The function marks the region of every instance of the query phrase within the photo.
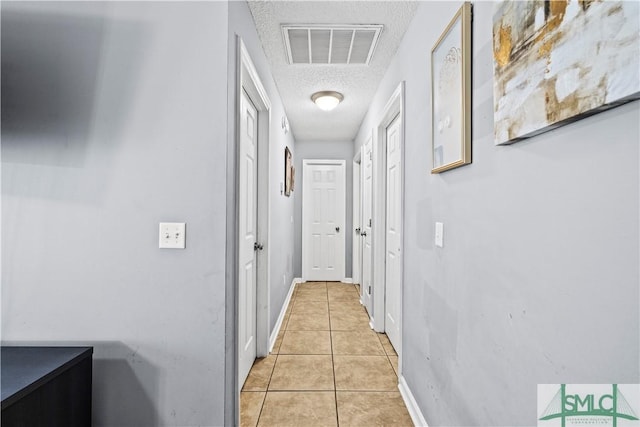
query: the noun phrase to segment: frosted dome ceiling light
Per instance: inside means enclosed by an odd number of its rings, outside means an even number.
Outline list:
[[[338,92],[334,91],[321,91],[314,93],[311,97],[312,101],[321,109],[325,111],[330,111],[334,109],[344,98],[342,94]]]

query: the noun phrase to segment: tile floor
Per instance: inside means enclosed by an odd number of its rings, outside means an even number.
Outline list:
[[[241,426],[413,426],[412,422],[397,387],[397,369],[398,357],[385,334],[378,334],[370,329],[368,316],[360,303],[357,285],[334,282],[307,282],[296,286],[278,337],[271,354],[265,358],[256,360],[241,391]]]

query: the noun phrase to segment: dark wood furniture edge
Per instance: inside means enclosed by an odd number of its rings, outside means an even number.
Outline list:
[[[77,349],[86,348],[83,352],[59,367],[36,381],[28,385],[2,401],[0,409],[3,410],[14,404],[26,395],[60,375],[79,363],[87,357],[93,355],[93,347],[78,346]],[[15,346],[6,346],[10,348]],[[52,349],[56,347],[48,347]]]

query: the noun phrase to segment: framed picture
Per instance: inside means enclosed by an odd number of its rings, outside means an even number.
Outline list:
[[[291,170],[291,186],[290,191],[293,192],[295,188],[295,171],[296,173],[295,167],[292,167]]]
[[[640,98],[640,35],[638,31],[640,19],[640,3],[636,1],[536,1],[504,1],[495,3],[493,23],[494,107],[494,140],[496,145],[510,144]]]
[[[285,147],[285,178],[284,183],[285,181],[284,188],[285,186],[284,195],[288,197],[291,195],[293,180],[293,168],[292,155],[288,147]]]
[[[432,130],[432,150],[433,162],[432,173],[439,173],[471,163],[471,14],[472,8],[471,3],[465,2],[457,12],[434,46],[431,53]]]

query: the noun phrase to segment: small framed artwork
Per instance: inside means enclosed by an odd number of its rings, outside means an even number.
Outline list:
[[[285,186],[284,195],[288,197],[290,196],[292,190],[293,178],[293,168],[292,155],[288,147],[285,147],[285,178],[284,183],[285,181]]]
[[[471,24],[472,4],[466,1],[457,12],[434,46],[431,53],[432,132],[432,154],[433,160],[432,173],[439,173],[471,163]]]

